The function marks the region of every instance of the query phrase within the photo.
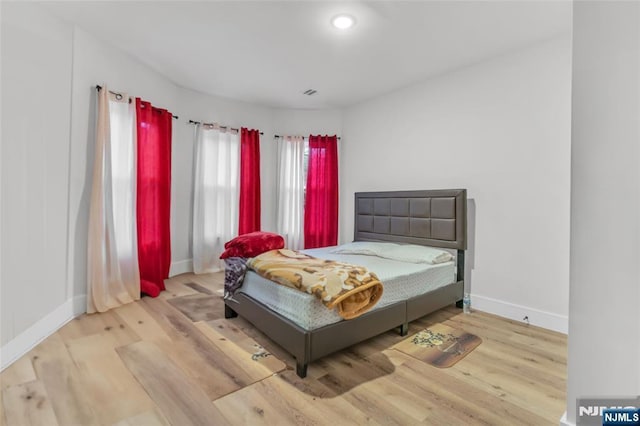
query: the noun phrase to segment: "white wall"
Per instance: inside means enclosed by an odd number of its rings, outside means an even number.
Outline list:
[[[242,126],[258,128],[266,133],[261,144],[262,166],[263,229],[275,230],[275,147],[272,142],[273,112],[267,108],[201,94],[183,89],[135,59],[84,31],[54,17],[37,5],[2,2],[2,141],[2,223],[0,343],[2,347],[0,358],[3,367],[75,315],[85,311],[86,303],[86,253],[89,201],[94,150],[96,84],[138,96],[181,117],[173,122],[171,231],[172,235],[172,274],[191,271],[190,253],[193,127],[185,123],[190,119],[214,121],[236,127]]]
[[[568,303],[570,116],[570,41],[568,37],[550,41],[441,76],[347,109],[344,116],[341,167],[342,180],[341,203],[342,243],[353,238],[353,196],[356,191],[452,188],[467,188],[469,199],[469,259],[472,301],[475,307],[519,320],[526,314],[532,323],[566,332]]]
[[[172,255],[175,272],[191,271],[191,246],[193,177],[191,164],[193,160],[194,126],[188,124],[188,120],[211,122],[215,121],[235,128],[244,127],[260,129],[264,134],[260,136],[261,160],[261,226],[264,231],[276,232],[276,199],[275,195],[277,151],[273,134],[295,134],[306,135],[316,133],[340,134],[341,130],[341,110],[297,110],[275,109],[224,98],[214,97],[186,89],[181,89],[179,93],[179,109],[181,120],[175,126],[173,151],[174,171],[172,178]]]
[[[271,139],[273,134],[272,111],[268,108],[228,99],[209,96],[182,88],[179,95],[180,119],[176,126],[176,136],[174,140],[173,160],[176,165],[180,164],[179,168],[175,167],[172,179],[172,216],[175,220],[172,230],[172,259],[178,266],[173,269],[177,272],[191,271],[191,249],[193,174],[192,168],[194,139],[194,125],[187,124],[190,119],[196,121],[215,122],[237,128],[243,127],[260,129],[264,134],[260,136],[261,170],[261,225],[263,230],[275,231],[275,161],[276,149]]]
[[[228,99],[206,95],[182,88],[137,60],[77,27],[59,20],[37,5],[2,2],[2,9],[2,132],[2,225],[0,342],[3,367],[73,316],[84,311],[86,304],[86,253],[88,218],[94,150],[96,84],[140,97],[179,116],[173,123],[171,228],[172,242],[172,275],[191,270],[191,247],[194,127],[187,120],[213,121],[234,127],[259,128],[264,134],[261,138],[262,229],[275,231],[275,192],[276,148],[273,136],[276,131],[288,133],[341,133],[341,111],[310,111],[278,110]]]
[[[1,6],[2,98],[2,260],[2,268],[0,280],[1,314],[1,331],[0,342],[3,346],[46,314],[56,309],[67,300],[67,235],[71,84],[72,32],[70,28],[32,7],[3,2]]]
[[[327,135],[336,135],[340,137],[342,133],[342,127],[343,111],[338,109],[314,110],[275,109],[274,112],[274,125],[275,133],[281,136],[286,135],[292,136]],[[341,141],[338,142],[338,154],[339,158],[342,156],[343,148]],[[339,168],[339,181],[341,186],[342,171]],[[338,231],[338,239],[341,235],[340,228]],[[340,212],[345,211],[339,206]],[[338,188],[341,192],[342,187]]]
[[[342,129],[342,119],[343,111],[338,109],[316,110],[274,109],[274,129],[276,134],[283,135],[288,135],[309,136],[310,134],[319,135],[341,135]]]
[[[179,89],[169,80],[122,52],[100,41],[81,29],[74,27],[73,48],[73,90],[70,165],[69,208],[69,295],[81,296],[86,294],[87,262],[86,258],[88,221],[94,156],[96,104],[96,85],[107,85],[110,89],[140,97],[162,108],[166,108],[177,115]],[[179,164],[172,164],[172,173],[180,175]],[[174,134],[181,123],[174,120],[173,124]],[[172,218],[172,230],[177,225]]]
[[[640,2],[593,1],[589,2],[574,2],[573,49],[571,259],[567,418],[569,425],[576,422],[576,398],[640,395],[640,91]]]
[[[2,366],[84,308],[87,228],[95,110],[95,84],[107,84],[113,89],[139,96],[181,117],[174,123],[172,187],[172,274],[190,270],[190,249],[193,128],[186,123],[188,119],[215,121],[236,127],[243,126],[262,129],[262,221],[264,230],[275,230],[275,145],[272,134],[341,133],[341,241],[350,240],[352,233],[353,192],[367,190],[469,187],[472,217],[478,224],[472,239],[473,290],[476,307],[494,298],[506,303],[523,305],[535,324],[538,309],[561,317],[566,314],[566,294],[568,243],[568,41],[559,40],[461,70],[345,111],[304,111],[273,109],[195,93],[180,87],[134,59],[76,27],[50,16],[36,5],[2,2],[2,188],[1,321]],[[550,253],[543,259],[529,255],[538,249]],[[383,173],[375,173],[379,164],[385,165]]]

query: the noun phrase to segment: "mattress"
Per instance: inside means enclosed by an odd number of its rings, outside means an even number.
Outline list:
[[[315,257],[346,262],[363,266],[375,273],[382,282],[384,287],[383,295],[372,311],[412,297],[432,291],[455,281],[456,268],[454,262],[448,262],[435,265],[429,264],[414,264],[385,259],[374,256],[337,254],[329,252],[333,247],[303,250],[303,252]],[[249,270],[246,275],[242,287],[237,291],[246,294],[292,321],[305,330],[312,330],[344,320],[334,310],[328,309],[314,296],[270,281]]]

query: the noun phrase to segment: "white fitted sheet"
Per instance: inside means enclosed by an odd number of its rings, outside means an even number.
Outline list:
[[[384,287],[383,295],[375,306],[373,310],[440,288],[455,281],[456,268],[454,262],[448,262],[436,265],[407,263],[381,258],[374,256],[337,254],[329,252],[333,247],[304,250],[309,255],[320,258],[345,262],[363,266],[375,273],[382,282]],[[289,319],[304,329],[311,330],[325,326],[342,320],[335,310],[328,309],[314,296],[273,282],[264,278],[252,271],[248,270],[242,286],[238,291],[244,293],[261,302],[274,311]]]

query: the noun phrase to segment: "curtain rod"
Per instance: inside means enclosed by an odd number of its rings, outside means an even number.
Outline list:
[[[110,93],[115,95],[117,100],[121,100],[123,96],[121,93],[116,92],[109,90],[109,94]],[[99,91],[103,88],[99,85],[96,85],[96,90]],[[178,119],[179,117],[175,115],[172,114],[172,118],[174,119]],[[133,102],[132,101],[131,97],[130,99],[129,97],[129,103]]]
[[[276,134],[276,135],[273,136],[276,138],[281,138],[285,136],[281,136]],[[306,136],[300,136],[304,139],[308,139],[308,137]],[[341,137],[337,137],[338,140],[341,140]]]
[[[236,131],[239,131],[239,129],[226,126],[217,125],[216,123],[203,123],[198,121],[190,120],[189,119],[188,124],[194,124],[196,125],[201,124],[209,126],[214,126],[216,125],[221,129]],[[264,135],[264,133],[260,131],[259,133],[260,135]]]

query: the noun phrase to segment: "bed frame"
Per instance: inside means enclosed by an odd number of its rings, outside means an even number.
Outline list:
[[[416,244],[457,250],[457,281],[435,290],[364,314],[354,319],[342,321],[313,330],[306,330],[244,293],[236,293],[232,298],[225,300],[225,318],[232,318],[240,315],[295,357],[297,374],[302,378],[306,377],[308,363],[399,326],[402,336],[408,334],[408,323],[453,303],[460,307],[463,295],[464,277],[464,257],[467,244],[466,226],[467,202],[466,189],[447,190],[398,191],[388,192],[361,192],[355,194],[354,241],[383,241]]]

